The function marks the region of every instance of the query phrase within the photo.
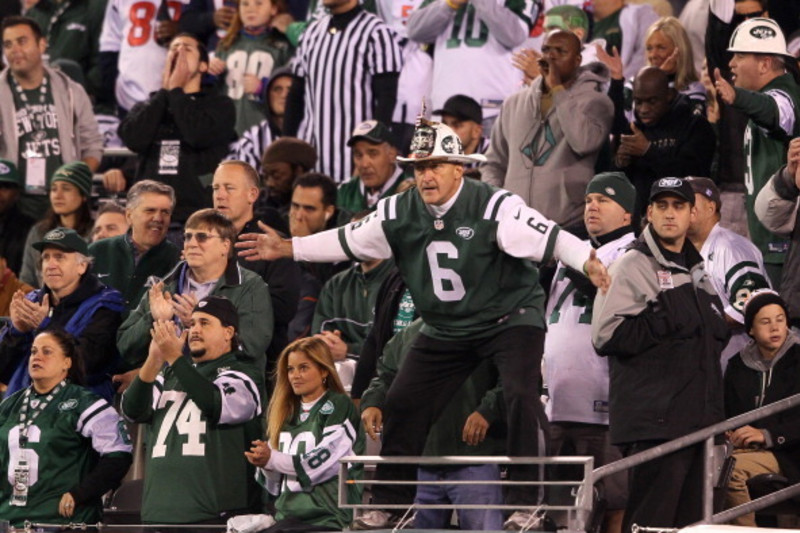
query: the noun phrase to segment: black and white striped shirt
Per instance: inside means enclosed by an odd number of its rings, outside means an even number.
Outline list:
[[[352,176],[351,150],[345,145],[356,125],[373,117],[372,77],[376,75],[401,71],[402,57],[396,34],[376,16],[365,11],[360,11],[342,28],[331,26],[332,16],[326,15],[310,23],[303,34],[293,65],[294,74],[305,79],[305,102],[304,117],[297,136],[315,146],[319,156],[317,170],[330,176],[339,184]]]

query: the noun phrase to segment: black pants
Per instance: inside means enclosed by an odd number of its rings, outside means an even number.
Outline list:
[[[633,524],[645,527],[678,528],[687,526],[702,519],[703,469],[703,443],[695,445],[647,462],[632,469],[630,480],[628,501],[623,522],[623,531],[630,531]],[[633,443],[625,448],[625,456],[643,451],[663,443],[663,441]]]
[[[540,456],[538,430],[546,426],[546,419],[540,400],[539,388],[544,337],[544,330],[531,326],[518,326],[503,330],[494,335],[482,339],[463,341],[444,341],[420,334],[414,342],[387,395],[384,411],[384,432],[381,454],[385,456],[417,456],[422,455],[429,429],[465,380],[483,359],[492,358],[499,372],[508,422],[507,452],[509,456]],[[373,489],[374,503],[412,503],[414,495],[414,486],[376,485]],[[380,465],[376,472],[377,479],[415,480],[416,468],[412,465]],[[538,487],[521,487],[509,489],[506,503],[518,505],[535,505],[537,501]],[[512,480],[538,480],[539,468],[535,465],[521,465],[510,470]]]

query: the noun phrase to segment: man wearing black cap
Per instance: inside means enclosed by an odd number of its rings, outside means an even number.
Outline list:
[[[341,185],[337,194],[337,207],[353,213],[357,213],[374,207],[380,199],[390,196],[395,193],[403,175],[403,169],[394,162],[398,154],[393,144],[391,132],[387,126],[377,120],[369,120],[357,125],[346,145],[352,149],[354,176],[347,182]]]
[[[15,293],[10,307],[11,321],[0,333],[0,382],[8,384],[8,395],[29,385],[27,361],[33,339],[40,331],[51,329],[63,329],[75,336],[78,342],[78,352],[85,368],[89,388],[109,400],[113,397],[110,376],[119,359],[116,344],[116,331],[121,322],[121,313],[124,309],[123,298],[119,292],[103,284],[89,271],[91,259],[88,255],[88,245],[73,229],[57,228],[45,234],[42,240],[32,244],[42,255],[43,288],[26,294],[21,291]]]
[[[610,267],[611,285],[607,293],[598,293],[595,301],[592,325],[592,340],[598,355],[609,356],[610,381],[609,404],[611,440],[627,455],[635,454],[724,419],[720,355],[728,339],[728,328],[723,317],[723,306],[703,268],[702,258],[686,236],[694,214],[695,193],[689,183],[679,178],[662,178],[653,184],[647,212],[649,223],[629,250]],[[635,467],[632,472],[629,497],[622,530],[629,532],[632,524],[647,527],[682,527],[702,518],[703,446],[697,445]]]
[[[235,305],[225,297],[209,296],[198,302],[191,315],[191,325],[178,336],[171,320],[158,320],[153,322],[147,359],[122,399],[122,411],[129,419],[150,425],[142,515],[142,520],[147,523],[186,524],[224,524],[229,516],[257,512],[260,492],[254,480],[254,471],[242,454],[251,441],[263,437],[259,416],[261,412],[261,393],[254,367],[246,362],[238,348],[239,318]],[[187,343],[192,360],[182,354]]]
[[[15,165],[10,160],[0,159],[0,257],[5,258],[8,266],[13,273],[18,275],[21,271],[25,240],[30,228],[35,220],[23,214],[19,209],[18,202],[23,185],[23,181]]]
[[[481,105],[472,98],[462,94],[458,94],[447,99],[442,109],[436,110],[432,113],[442,116],[442,122],[451,128],[459,137],[466,155],[476,154],[485,154],[489,146],[489,138],[483,135],[483,114]],[[470,167],[477,166],[471,163]]]
[[[685,180],[690,183],[695,193],[695,202],[696,214],[690,226],[687,236],[704,260],[704,266],[717,293],[723,302],[726,321],[731,329],[731,340],[722,352],[722,368],[724,373],[728,360],[746,345],[749,339],[743,325],[744,319],[743,312],[745,303],[754,291],[770,287],[761,252],[750,240],[720,225],[721,213],[721,201],[719,189],[710,178],[690,177]]]
[[[725,409],[727,417],[733,417],[800,393],[800,341],[795,332],[788,327],[788,309],[783,299],[772,290],[755,291],[744,307],[745,328],[751,340],[731,361],[725,375]],[[800,409],[793,408],[735,429],[727,434],[728,440],[733,444],[736,461],[730,479],[726,496],[727,508],[750,502],[746,481],[760,474],[776,473],[785,476],[793,483],[800,481],[800,456],[797,429],[800,424]],[[734,525],[756,527],[754,514],[750,513],[732,520]]]

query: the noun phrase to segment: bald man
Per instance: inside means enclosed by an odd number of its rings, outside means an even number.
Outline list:
[[[665,72],[655,67],[646,67],[640,70],[634,81],[633,94],[635,120],[630,125],[630,132],[621,135],[615,158],[615,165],[626,174],[637,189],[637,203],[635,215],[643,216],[652,183],[663,177],[709,176],[711,164],[715,148],[715,133],[705,117],[694,113],[693,107],[686,96],[678,93],[669,86],[669,80]]]
[[[482,180],[520,195],[529,205],[566,228],[581,226],[583,218],[584,192],[588,183],[594,175],[594,167],[599,152],[609,134],[613,115],[613,105],[603,88],[607,78],[581,67],[580,41],[572,32],[555,30],[547,34],[540,61],[541,74],[530,85],[507,99],[493,128],[486,162],[481,168]]]

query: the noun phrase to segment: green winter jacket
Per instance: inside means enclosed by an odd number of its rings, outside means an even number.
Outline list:
[[[313,317],[311,333],[315,334],[324,331],[340,331],[343,339],[348,345],[348,354],[355,356],[360,355],[363,344],[373,323],[376,300],[380,287],[395,265],[391,260],[386,260],[365,274],[359,264],[335,275],[325,283],[320,293]]]
[[[89,255],[94,257],[93,272],[104,283],[118,290],[122,293],[127,310],[125,316],[138,304],[146,292],[148,279],[152,276],[162,278],[171,272],[180,259],[180,250],[172,243],[166,239],[143,254],[136,264],[134,254],[134,247],[130,234],[126,234],[97,241],[89,246]]]
[[[217,282],[210,294],[229,298],[239,311],[239,327],[237,334],[243,351],[254,365],[260,378],[258,385],[263,387],[266,362],[266,350],[271,341],[273,329],[273,315],[269,290],[260,276],[241,267],[232,259],[223,275]],[[129,315],[120,327],[117,336],[117,345],[124,362],[131,368],[139,368],[147,358],[150,341],[150,331],[153,321],[150,311],[149,298],[145,292],[139,304]],[[164,279],[164,291],[173,294],[180,294],[185,277],[188,273],[188,265],[182,260]]]

